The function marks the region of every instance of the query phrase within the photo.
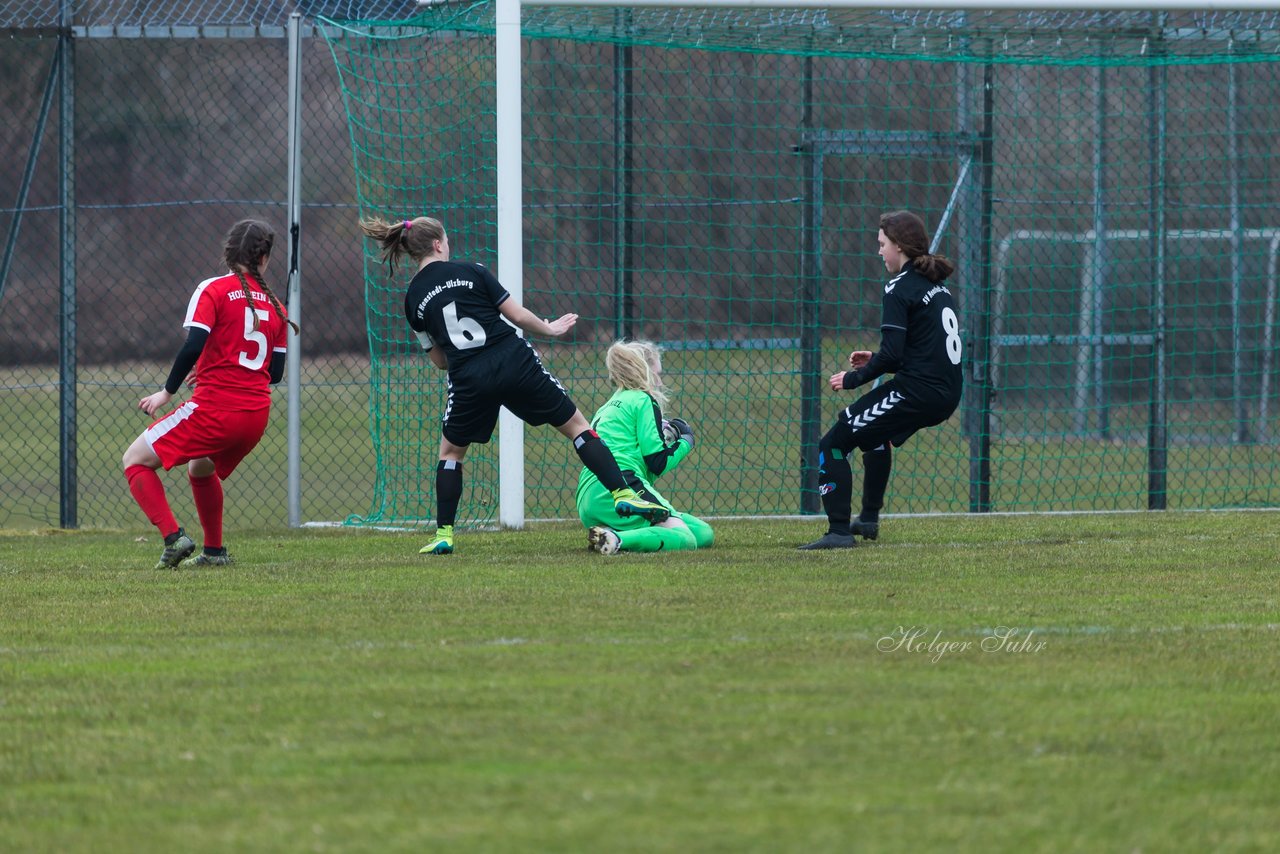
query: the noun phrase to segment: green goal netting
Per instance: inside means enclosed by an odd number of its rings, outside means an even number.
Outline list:
[[[619,336],[662,343],[673,413],[693,423],[700,440],[691,464],[661,483],[674,502],[700,515],[816,513],[816,441],[852,397],[830,393],[824,381],[853,348],[875,348],[884,270],[875,250],[878,214],[903,207],[920,213],[959,269],[952,282],[961,305],[967,386],[963,406],[947,424],[918,434],[897,457],[886,512],[1101,510],[1275,505],[1280,499],[1275,353],[1280,179],[1270,149],[1280,125],[1280,22],[1274,14],[1209,12],[900,12],[867,10],[582,8],[530,6],[521,13],[524,302],[544,317],[574,310],[582,317],[570,340],[534,343],[588,416],[608,397],[603,350]],[[427,6],[403,21],[324,21],[348,112],[363,215],[429,214],[444,220],[456,256],[496,265],[495,9],[482,3]],[[379,461],[377,499],[364,522],[430,520],[444,380],[417,350],[400,313],[407,273],[391,279],[366,245],[367,320],[373,355],[371,430]],[[560,434],[544,427],[525,432],[526,514],[531,518],[571,517],[579,461]],[[477,447],[470,456],[462,519],[475,525],[493,521],[497,497],[497,450]]]

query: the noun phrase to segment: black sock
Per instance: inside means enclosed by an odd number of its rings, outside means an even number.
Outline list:
[[[610,492],[626,487],[626,482],[611,451],[592,429],[583,432],[573,439],[574,447],[583,463],[601,482]]]
[[[179,538],[185,535],[185,532],[183,528],[179,527],[177,531],[169,535],[164,538],[164,545],[167,546],[173,545]]]
[[[203,546],[203,553],[207,556],[224,556],[227,554],[227,550],[225,546],[221,547],[215,547]]]
[[[886,444],[863,454],[864,473],[862,505],[859,517],[863,522],[878,522],[879,512],[883,506],[884,498],[892,467],[892,451],[890,446]]]
[[[842,449],[833,446],[830,433],[819,442],[820,455],[819,460],[819,488],[824,509],[828,518],[830,533],[849,534],[851,509],[852,475],[845,453]]]
[[[455,523],[456,515],[463,489],[462,462],[453,460],[440,460],[437,465],[436,482],[437,512],[437,527],[451,526]]]

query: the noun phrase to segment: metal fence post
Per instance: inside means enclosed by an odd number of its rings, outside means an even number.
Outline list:
[[[986,62],[983,68],[981,150],[981,185],[979,301],[977,328],[978,333],[973,360],[974,376],[978,386],[974,399],[977,408],[976,431],[970,437],[970,512],[989,512],[991,508],[990,488],[991,484],[992,352],[991,341],[992,319],[993,204],[994,160],[993,143],[994,99],[994,75],[992,63]]]
[[[288,271],[287,305],[289,317],[300,326],[301,307],[299,254],[301,195],[300,180],[301,158],[300,132],[301,50],[301,15],[295,11],[290,15],[287,34],[288,48],[288,184],[287,189],[289,266]],[[286,354],[288,383],[287,424],[288,495],[288,525],[295,528],[301,525],[300,451],[301,447],[300,382],[300,336],[294,335]]]
[[[1166,327],[1166,227],[1165,192],[1166,174],[1167,66],[1153,63],[1148,72],[1148,122],[1150,177],[1150,206],[1149,220],[1150,242],[1152,324],[1152,366],[1149,399],[1147,466],[1147,509],[1161,510],[1167,507],[1167,477],[1168,459]],[[1163,41],[1158,32],[1152,44],[1157,56],[1163,53]],[[1162,31],[1164,13],[1156,13]]]
[[[63,0],[60,7],[59,52],[59,188],[60,296],[59,327],[59,410],[60,528],[78,528],[77,380],[75,167],[74,40],[71,28],[72,12],[69,0]]]
[[[821,311],[820,300],[822,155],[813,137],[813,56],[805,56],[803,87],[802,143],[797,151],[803,158],[803,200],[801,230],[802,261],[802,294],[799,307],[800,339],[801,448],[799,509],[801,513],[818,513],[821,509],[818,486],[817,448],[820,437],[820,415],[821,403],[817,379],[821,370]]]

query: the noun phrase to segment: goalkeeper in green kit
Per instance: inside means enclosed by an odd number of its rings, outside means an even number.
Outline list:
[[[695,446],[693,430],[681,419],[664,420],[661,407],[668,402],[661,380],[661,360],[659,348],[648,341],[615,342],[605,354],[610,383],[618,390],[596,413],[590,424],[615,455],[627,485],[644,499],[667,507],[671,516],[655,526],[642,517],[619,517],[610,492],[589,469],[583,468],[576,494],[576,504],[580,519],[587,528],[590,549],[609,556],[621,551],[644,552],[706,548],[715,540],[711,525],[696,517],[678,511],[652,487],[652,479],[677,467]]]

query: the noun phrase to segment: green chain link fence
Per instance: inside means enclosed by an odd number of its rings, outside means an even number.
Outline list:
[[[1275,182],[1270,166],[1277,46],[1274,16],[1123,13],[893,13],[860,10],[531,8],[522,13],[525,300],[549,317],[569,309],[584,315],[572,344],[543,346],[549,362],[587,410],[606,396],[599,354],[619,334],[663,341],[680,412],[701,430],[697,467],[665,486],[678,504],[709,514],[773,514],[817,510],[812,471],[816,440],[848,397],[822,393],[823,381],[851,348],[875,345],[884,272],[874,250],[876,216],[885,209],[911,208],[940,230],[940,249],[956,259],[967,346],[965,406],[946,427],[918,436],[899,460],[889,505],[892,511],[1078,510],[1273,504],[1278,496],[1274,433]],[[455,253],[493,263],[495,242],[494,6],[477,2],[426,8],[407,21],[333,21],[332,47],[350,114],[362,209],[380,215],[436,214],[446,221]],[[376,521],[430,516],[430,464],[415,436],[441,408],[441,381],[424,372],[397,315],[405,281],[388,278],[369,257],[366,266],[380,459]],[[527,439],[530,516],[572,516],[563,443],[552,431],[532,431]],[[486,522],[493,514],[489,452],[471,496],[470,519]]]
[[[822,389],[850,349],[875,345],[883,271],[875,252],[876,215],[902,206],[921,212],[955,261],[966,343],[966,401],[951,423],[917,436],[898,458],[887,512],[1254,506],[1280,502],[1276,385],[1277,178],[1272,168],[1280,20],[1272,13],[978,13],[782,10],[527,9],[523,12],[524,301],[541,314],[581,313],[573,339],[537,345],[588,415],[607,397],[602,350],[620,334],[663,341],[673,408],[699,431],[696,465],[677,472],[663,492],[700,515],[815,512],[814,444],[847,399]],[[217,270],[219,238],[232,220],[257,214],[286,229],[286,3],[79,3],[65,21],[59,4],[0,4],[4,114],[0,135],[0,225],[7,240],[0,298],[0,526],[58,525],[71,503],[77,525],[142,527],[119,470],[119,456],[146,423],[135,401],[159,385],[182,338],[181,317],[193,286]],[[458,256],[496,264],[492,5],[317,2],[296,7],[304,14],[302,218],[302,519],[398,523],[429,519],[443,380],[415,349],[399,312],[404,278],[389,280],[354,228],[359,214],[441,216]],[[284,395],[265,441],[227,485],[229,525],[286,524]],[[528,516],[570,517],[577,458],[552,430],[527,431]],[[464,519],[481,524],[495,517],[496,452],[479,448],[470,459]],[[59,230],[65,213],[74,214],[74,271],[68,272]],[[181,517],[186,483],[173,472],[165,480]],[[73,106],[63,112],[64,59],[70,59]],[[62,437],[69,402],[76,414],[73,448]],[[283,292],[283,263],[269,271]]]
[[[286,294],[287,251],[287,3],[195,4],[81,3],[60,29],[57,3],[48,4],[43,18],[28,4],[0,5],[0,21],[14,28],[0,44],[5,121],[0,124],[0,233],[7,241],[0,302],[0,527],[58,526],[69,514],[77,526],[145,526],[124,484],[120,456],[149,421],[135,404],[162,384],[185,336],[182,321],[190,295],[200,281],[220,271],[221,238],[231,223],[245,216],[261,217],[276,227],[278,248],[266,278],[280,295]],[[368,356],[347,129],[338,107],[335,70],[322,42],[307,38],[301,54],[302,126],[302,511],[304,521],[338,520],[370,503],[374,461],[368,430]],[[285,393],[279,386],[267,436],[226,485],[228,525],[287,525]],[[163,476],[179,518],[195,519],[184,475],[179,470]],[[74,214],[73,254],[61,251],[60,216],[68,202]],[[69,113],[61,105],[63,70],[69,71]],[[72,488],[59,489],[71,456]],[[74,264],[69,303],[64,264]]]

